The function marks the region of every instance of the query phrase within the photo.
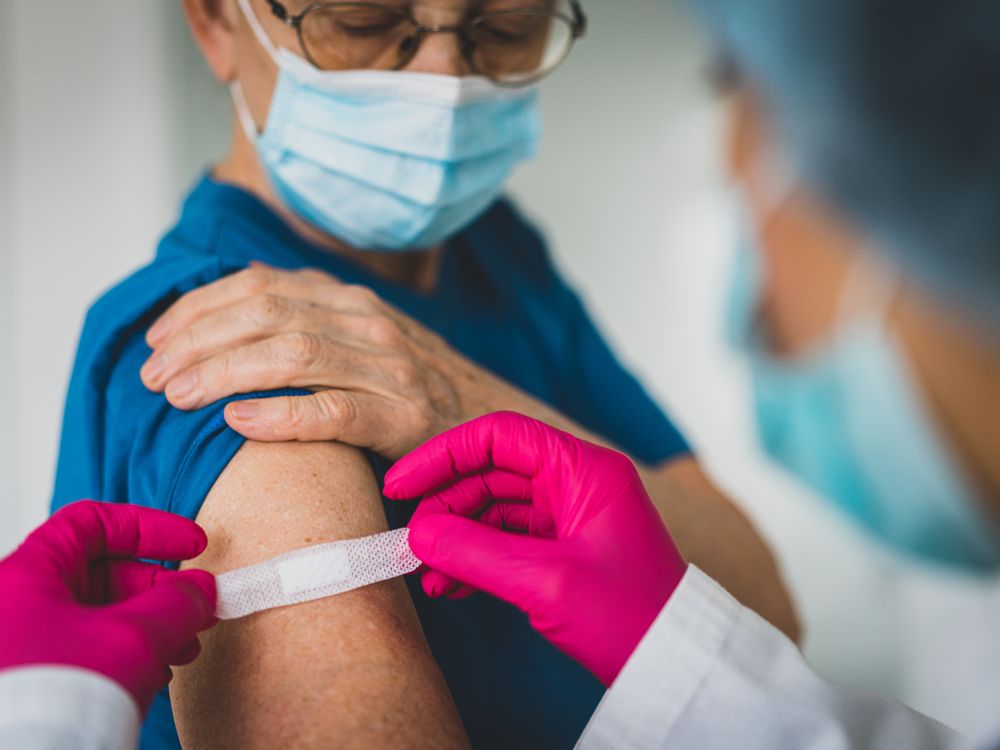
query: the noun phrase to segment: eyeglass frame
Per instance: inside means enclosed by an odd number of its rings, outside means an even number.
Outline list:
[[[428,35],[439,33],[453,33],[458,35],[462,44],[462,54],[475,69],[466,49],[469,29],[491,18],[522,14],[530,11],[524,10],[506,10],[480,15],[458,25],[442,25],[428,26],[417,21],[410,10],[401,10],[375,2],[342,0],[337,2],[316,2],[309,5],[300,14],[292,15],[280,0],[267,0],[273,15],[286,26],[295,29],[301,48],[311,63],[316,64],[303,38],[302,23],[307,16],[324,8],[343,6],[389,10],[413,25],[417,41],[408,52],[408,56],[392,69],[399,70],[406,66],[416,55],[421,45]],[[573,13],[573,18],[569,19],[561,13],[542,13],[535,10],[536,15],[546,15],[572,22],[571,42],[561,60],[549,70],[524,80],[513,82],[498,80],[492,76],[487,76],[498,86],[516,88],[531,85],[546,77],[560,67],[572,49],[574,43],[586,35],[588,28],[588,19],[579,0],[569,0]]]

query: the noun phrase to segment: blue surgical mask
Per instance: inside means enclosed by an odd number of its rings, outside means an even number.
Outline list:
[[[852,317],[822,349],[790,362],[769,354],[755,318],[763,279],[756,250],[749,243],[741,249],[729,303],[729,336],[749,357],[757,423],[765,452],[884,541],[910,555],[971,569],[990,570],[1000,567],[1000,534],[980,505],[934,421],[908,365],[905,353],[885,323],[884,307]]]
[[[238,2],[258,40],[280,69],[264,131],[260,135],[237,83],[232,87],[235,105],[243,127],[256,148],[276,195],[294,214],[358,249],[401,251],[434,247],[468,225],[498,199],[514,166],[536,155],[541,127],[536,89],[505,89],[482,77],[462,77],[395,71],[323,72],[287,49],[277,48],[266,34],[246,0]]]

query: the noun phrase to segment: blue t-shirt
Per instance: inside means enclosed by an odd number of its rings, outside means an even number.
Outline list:
[[[83,331],[67,398],[53,509],[83,497],[157,507],[194,519],[212,486],[244,441],[225,425],[222,401],[193,413],[176,410],[162,396],[145,390],[138,371],[150,352],[143,338],[149,325],[182,294],[259,261],[287,269],[315,266],[347,282],[365,285],[439,334],[466,356],[619,446],[639,461],[658,464],[688,451],[683,439],[637,381],[618,363],[576,296],[555,271],[541,237],[503,200],[447,244],[436,292],[425,295],[383,280],[355,264],[307,243],[262,203],[244,191],[205,178],[188,197],[177,226],[164,237],[152,262],[105,294],[90,310]],[[449,685],[472,742],[476,748],[570,748],[574,744],[604,692],[593,677],[538,636],[518,611],[484,595],[460,601],[428,600],[411,576],[408,584],[429,643]],[[143,750],[178,749],[167,691],[161,692],[143,731]],[[391,527],[404,526],[413,507],[385,504]],[[376,473],[385,467],[373,458]]]

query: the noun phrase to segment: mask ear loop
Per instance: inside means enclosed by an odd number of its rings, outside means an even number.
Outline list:
[[[887,330],[889,310],[899,294],[900,282],[898,274],[886,263],[872,257],[872,252],[866,248],[851,264],[837,303],[837,311],[834,317],[834,330],[843,330],[861,314],[873,314],[881,321],[883,328]],[[761,191],[763,206],[766,216],[758,232],[760,239],[776,216],[794,197],[800,185],[799,175],[772,144],[763,158],[759,158],[752,168],[752,178]]]
[[[791,202],[799,187],[799,178],[795,170],[772,148],[766,157],[758,159],[751,169],[752,180],[761,192],[762,198],[762,210],[767,213],[761,229],[766,229],[782,209]]]
[[[871,251],[866,249],[850,264],[840,295],[835,321],[836,330],[844,330],[861,316],[871,315],[877,318],[885,332],[889,332],[889,313],[900,291],[901,281],[897,272],[885,263],[871,257]]]
[[[889,315],[892,305],[898,296],[901,283],[898,273],[888,264],[871,257],[871,252],[866,250],[851,264],[839,296],[833,329],[835,333],[845,330],[861,315],[870,314],[877,318],[884,333],[889,334]],[[767,215],[757,231],[759,241],[779,212],[792,200],[799,188],[800,182],[798,174],[775,148],[771,146],[766,156],[753,165],[751,173],[754,183],[759,187],[762,197],[762,209]]]
[[[248,0],[237,0],[237,4],[250,28],[257,40],[275,63],[279,65],[279,49],[270,38],[265,30]]]
[[[230,93],[238,119],[245,135],[251,143],[255,143],[261,134],[250,110],[241,85],[239,80],[234,80],[229,86]]]
[[[240,82],[238,78],[229,85],[230,94],[241,126],[246,136],[251,143],[256,142],[261,132],[254,119],[247,102]],[[248,0],[237,0],[237,5],[258,42],[271,58],[274,63],[280,68],[279,51],[264,29]]]
[[[747,272],[754,274],[755,299],[746,302],[753,307],[753,312],[747,315],[759,326],[761,297],[764,291],[768,269],[761,254],[765,245],[764,239],[768,230],[778,215],[792,200],[799,188],[798,174],[779,153],[774,146],[767,146],[764,154],[754,159],[749,165],[748,174],[750,184],[760,197],[758,210],[765,215],[761,221],[754,221],[755,213],[744,197],[744,231],[751,232],[753,247],[743,251],[754,254],[753,258],[747,259]],[[758,335],[762,335],[758,327]]]

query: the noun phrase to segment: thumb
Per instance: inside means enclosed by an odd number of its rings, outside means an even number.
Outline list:
[[[505,532],[464,517],[442,513],[429,515],[410,522],[409,544],[415,555],[430,568],[468,585],[486,592],[527,612],[532,611],[548,575],[553,548],[558,542]]]
[[[216,588],[214,577],[201,570],[188,570],[179,572],[166,571],[158,576],[156,582],[148,589],[119,604],[119,612],[127,616],[143,630],[159,658],[172,662],[200,633],[215,624]]]
[[[249,439],[264,442],[297,442],[338,441],[361,448],[370,448],[374,438],[373,427],[382,427],[381,423],[373,424],[377,415],[363,398],[349,392],[337,390],[324,390],[308,396],[293,396],[233,402],[225,410],[226,420],[230,427]]]

